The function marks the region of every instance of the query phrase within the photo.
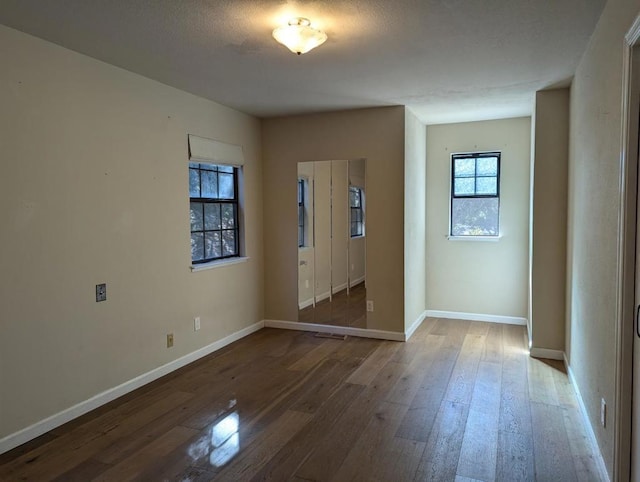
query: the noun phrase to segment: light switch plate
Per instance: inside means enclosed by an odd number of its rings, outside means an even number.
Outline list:
[[[106,301],[106,283],[102,283],[97,285],[96,286],[96,302]]]

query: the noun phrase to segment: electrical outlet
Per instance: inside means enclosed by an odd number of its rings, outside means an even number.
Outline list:
[[[305,288],[309,288],[309,280],[307,280],[309,279],[305,280]]]
[[[201,325],[200,322],[200,317],[195,317],[194,320],[194,331],[196,331],[200,330]]]
[[[97,284],[96,287],[96,302],[106,301],[106,283],[101,283],[103,284]]]
[[[373,312],[374,310],[374,304],[373,300],[367,300],[366,303],[366,311],[369,312]]]
[[[173,347],[174,341],[174,336],[171,332],[171,334],[167,334],[167,348]]]
[[[606,402],[604,398],[602,398],[601,401],[600,424],[604,427],[606,427]]]

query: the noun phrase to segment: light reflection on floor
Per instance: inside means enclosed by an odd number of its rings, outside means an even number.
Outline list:
[[[216,467],[220,467],[224,465],[234,457],[239,451],[240,444],[238,431],[239,427],[239,417],[237,412],[233,412],[215,424],[211,430],[211,444],[213,448],[210,455],[210,464]]]
[[[188,453],[194,462],[208,456],[210,464],[215,467],[221,467],[228,463],[234,456],[238,454],[240,449],[239,428],[239,416],[237,411],[227,412],[212,425],[208,434],[200,438],[189,447]],[[230,410],[236,405],[236,401],[232,400],[229,405]]]
[[[236,432],[228,438],[223,444],[213,449],[209,459],[212,466],[221,467],[231,460],[239,451],[240,446],[239,439],[239,434]]]

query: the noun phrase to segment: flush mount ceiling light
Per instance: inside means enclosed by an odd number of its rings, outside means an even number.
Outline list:
[[[287,26],[279,27],[273,30],[272,34],[275,40],[284,45],[293,52],[299,55],[307,52],[320,45],[326,41],[327,35],[323,31],[315,29],[310,26],[310,22],[307,18],[298,17],[290,20]]]

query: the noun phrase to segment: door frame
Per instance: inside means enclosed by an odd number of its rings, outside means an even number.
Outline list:
[[[617,317],[615,329],[616,349],[615,384],[614,440],[613,481],[630,480],[631,470],[631,432],[632,412],[633,346],[635,336],[635,277],[638,186],[637,186],[639,162],[638,156],[639,122],[637,107],[640,97],[640,14],[624,37],[623,54],[622,123],[619,188],[620,196],[620,208],[618,217],[617,284]]]

